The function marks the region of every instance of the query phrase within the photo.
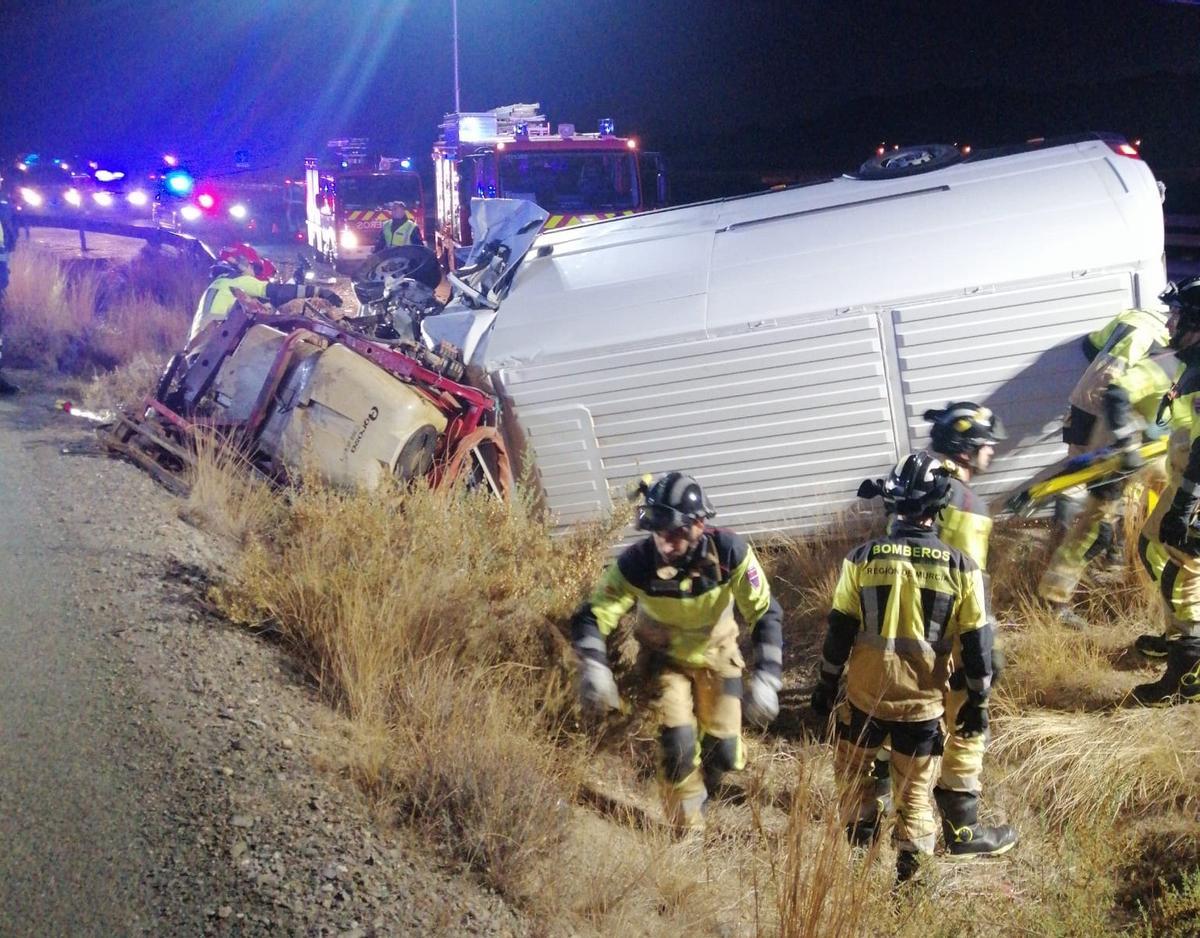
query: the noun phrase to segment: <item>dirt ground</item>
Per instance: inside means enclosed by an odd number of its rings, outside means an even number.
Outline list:
[[[332,770],[344,728],[278,646],[218,620],[205,609],[204,592],[225,551],[222,545],[179,518],[181,503],[136,468],[97,454],[90,426],[53,408],[54,399],[74,391],[36,374],[17,372],[25,393],[0,403],[0,596],[0,840],[0,917],[5,935],[516,935],[528,933],[527,924],[447,856],[415,843],[371,812],[361,795]]]

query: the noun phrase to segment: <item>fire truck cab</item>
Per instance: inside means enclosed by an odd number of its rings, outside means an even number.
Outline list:
[[[424,236],[425,230],[425,209],[422,184],[409,159],[382,157],[372,163],[367,157],[367,141],[364,137],[328,141],[328,159],[309,158],[305,160],[305,209],[307,241],[320,256],[332,262],[360,261],[371,253],[383,224],[391,217],[386,203],[397,200],[405,202],[411,217]]]
[[[444,265],[452,269],[456,262],[455,249],[472,244],[469,220],[472,197],[527,199],[551,214],[544,228],[551,230],[623,216],[664,206],[667,200],[666,173],[660,154],[640,152],[636,139],[615,136],[612,119],[600,120],[598,133],[578,133],[573,124],[559,124],[554,134],[538,103],[509,105],[484,112],[447,113],[441,127],[442,133],[433,150],[438,225],[434,245]]]

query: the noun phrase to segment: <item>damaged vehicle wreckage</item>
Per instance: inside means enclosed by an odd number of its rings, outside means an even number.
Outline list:
[[[481,236],[460,270],[444,276],[431,251],[417,246],[397,247],[376,255],[354,280],[359,315],[336,321],[306,301],[301,315],[284,315],[241,292],[231,313],[198,346],[175,355],[139,413],[122,414],[100,432],[107,449],[140,465],[173,490],[184,489],[183,472],[193,461],[197,434],[210,433],[239,452],[261,477],[279,484],[314,476],[336,486],[373,488],[391,476],[406,481],[424,477],[436,486],[464,479],[506,499],[514,480],[500,431],[497,400],[484,379],[476,386],[466,383],[461,351],[444,342],[432,342],[422,328],[425,318],[441,309],[452,295],[458,305],[495,308],[511,281],[510,257],[519,258],[540,230],[547,214],[529,203],[509,202],[495,232],[502,240]]]
[[[746,534],[812,531],[853,504],[863,471],[883,474],[904,454],[927,444],[926,409],[968,399],[1014,418],[980,495],[1006,498],[1065,455],[1057,434],[1064,402],[1079,373],[1077,338],[1123,310],[1150,302],[1164,289],[1162,200],[1154,174],[1122,138],[1089,134],[962,154],[950,147],[911,147],[834,179],[542,232],[547,213],[526,200],[478,199],[472,201],[473,248],[457,270],[445,275],[422,248],[396,248],[367,262],[354,283],[361,306],[354,319],[280,318],[245,303],[215,339],[166,376],[143,416],[122,418],[110,444],[142,462],[176,464],[185,457],[184,438],[200,425],[213,425],[271,478],[289,478],[313,468],[337,485],[374,484],[387,475],[448,480],[465,471],[501,493],[514,475],[508,463],[527,468],[549,513],[561,527],[606,515],[634,479],[677,469],[701,476],[721,520]]]

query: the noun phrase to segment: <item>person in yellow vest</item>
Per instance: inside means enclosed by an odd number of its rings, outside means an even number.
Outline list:
[[[9,280],[9,259],[11,250],[16,246],[16,231],[7,202],[0,202],[0,369],[3,364],[3,336],[4,296]],[[19,387],[7,380],[0,370],[0,396],[6,396],[18,393]]]
[[[626,548],[606,570],[598,586],[571,620],[571,639],[579,661],[579,695],[583,710],[602,714],[621,705],[607,654],[607,640],[625,614],[637,608],[636,634],[641,650],[638,672],[650,685],[659,735],[659,785],[667,822],[678,835],[703,829],[705,804],[726,771],[743,769],[742,718],[762,727],[778,716],[782,669],[782,612],[752,547],[733,531],[709,527],[705,522],[716,514],[696,479],[682,473],[670,472],[647,488],[638,527],[651,534]],[[745,685],[735,609],[750,628],[755,660]]]
[[[1108,387],[1131,365],[1162,353],[1167,345],[1167,314],[1164,308],[1144,309],[1133,308],[1120,312],[1103,327],[1085,336],[1081,343],[1083,353],[1089,363],[1073,389],[1069,399],[1069,408],[1063,422],[1062,437],[1071,457],[1102,447],[1107,441],[1104,420],[1104,396]],[[1084,507],[1082,492],[1072,496],[1066,493],[1056,501],[1055,540],[1065,537],[1072,524],[1074,515]],[[1115,529],[1112,541],[1099,549],[1105,553],[1109,564],[1113,566],[1123,563],[1123,539]]]
[[[1123,453],[1122,469],[1124,476],[1090,487],[1082,509],[1072,521],[1064,537],[1055,550],[1037,586],[1037,594],[1055,613],[1059,621],[1074,628],[1085,628],[1088,622],[1071,608],[1071,601],[1088,564],[1108,551],[1117,539],[1118,525],[1129,477],[1136,472],[1139,478],[1162,480],[1165,460],[1155,460],[1153,465],[1146,466],[1136,450],[1144,441],[1160,437],[1168,430],[1157,422],[1159,403],[1171,384],[1167,374],[1153,358],[1145,357],[1128,362],[1113,373],[1101,397],[1102,419],[1094,424],[1087,448],[1114,447]]]
[[[402,201],[394,201],[385,206],[391,211],[391,218],[383,225],[373,250],[373,254],[392,247],[413,244],[423,246],[424,242],[420,230],[409,214],[406,203]]]
[[[293,299],[318,297],[338,307],[343,302],[337,293],[327,288],[305,284],[276,283],[269,280],[276,270],[268,259],[262,257],[249,244],[238,244],[223,250],[210,273],[214,278],[200,298],[189,334],[187,349],[195,347],[208,327],[227,318],[237,300],[232,290],[238,289],[252,297],[265,300],[273,306],[279,306]]]
[[[887,479],[865,481],[858,491],[861,498],[882,497],[891,522],[886,535],[863,543],[846,555],[834,593],[822,653],[819,682],[810,702],[814,713],[827,719],[836,707],[841,676],[846,673],[846,700],[837,708],[835,762],[841,818],[852,841],[863,821],[874,817],[877,810],[871,764],[887,739],[891,744],[890,774],[896,800],[897,878],[906,881],[919,871],[920,856],[933,854],[937,829],[930,796],[943,737],[942,724],[956,647],[966,696],[954,719],[954,732],[966,740],[986,735],[989,726],[988,703],[992,677],[992,637],[982,571],[969,555],[938,538],[935,520],[951,499],[951,472],[943,461],[926,451],[907,456],[893,468]],[[977,796],[948,792],[949,798],[937,798],[945,820],[966,832],[978,831]],[[1011,849],[1016,838],[1010,832],[985,852],[994,855]]]
[[[950,492],[948,500],[935,519],[934,530],[939,540],[963,552],[977,564],[987,584],[987,563],[993,522],[987,506],[970,486],[975,475],[989,469],[996,445],[1007,437],[1002,421],[991,409],[970,401],[958,401],[924,412],[924,419],[931,424],[929,452],[950,474]],[[1009,825],[988,826],[978,823],[978,810],[982,792],[983,760],[988,742],[987,733],[964,738],[956,729],[957,715],[968,699],[959,645],[952,650],[953,669],[945,702],[944,752],[934,794],[939,807],[947,852],[954,857],[995,856],[1006,852],[1017,840],[1017,832]],[[875,837],[892,799],[888,759],[891,749],[885,746],[874,765],[877,812],[857,824],[852,839],[863,845]],[[1003,662],[999,651],[992,650],[993,684],[999,677]],[[988,623],[995,627],[989,604]]]
[[[1170,307],[1170,344],[1183,368],[1163,402],[1163,410],[1171,412],[1171,424],[1176,427],[1170,438],[1167,487],[1139,534],[1138,554],[1146,570],[1158,588],[1163,600],[1165,625],[1162,635],[1141,635],[1135,644],[1138,651],[1149,656],[1166,658],[1166,669],[1157,681],[1136,685],[1130,694],[1134,702],[1154,706],[1200,701],[1200,277],[1193,277],[1177,285],[1171,284],[1161,297]]]

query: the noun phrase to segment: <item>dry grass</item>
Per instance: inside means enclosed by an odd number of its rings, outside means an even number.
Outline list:
[[[213,434],[203,433],[195,438],[194,461],[186,473],[188,495],[180,510],[180,517],[229,541],[237,548],[247,547],[257,538],[265,537],[280,521],[286,510],[286,504],[237,452],[224,445]]]
[[[330,699],[360,727],[341,764],[383,808],[451,846],[489,882],[535,917],[546,934],[870,935],[1094,935],[1121,931],[1114,892],[1123,862],[1121,819],[1188,808],[1200,788],[1197,755],[1171,742],[1195,734],[1195,719],[1186,711],[1028,712],[1032,705],[1082,711],[1116,702],[1133,675],[1113,675],[1112,662],[1145,608],[1141,592],[1113,590],[1104,601],[1119,614],[1086,635],[1071,633],[1037,615],[1022,597],[1030,578],[1018,565],[1000,587],[1024,604],[1003,610],[1007,619],[1026,622],[1008,634],[1011,664],[989,763],[989,804],[1019,822],[1024,841],[1010,860],[962,867],[938,860],[923,885],[894,893],[890,847],[866,857],[851,855],[837,821],[828,746],[810,738],[753,740],[754,768],[745,781],[747,807],[718,806],[705,844],[674,844],[664,834],[580,807],[577,788],[603,765],[628,791],[645,791],[646,814],[657,812],[644,775],[647,746],[617,732],[600,735],[601,753],[571,723],[569,675],[561,628],[601,565],[615,528],[594,527],[557,542],[525,503],[509,508],[466,494],[396,489],[366,495],[316,490],[293,494],[290,508],[249,544],[221,601],[241,621],[276,625]],[[863,534],[844,525],[825,543],[790,544],[766,553],[789,612],[789,639],[811,643],[819,634],[833,561]],[[980,911],[978,894],[1008,897]]]
[[[1200,708],[1136,709],[1103,713],[1076,713],[1028,712],[1000,724],[990,750],[992,757],[1009,768],[1005,782],[1016,788],[1056,826],[1066,826],[1083,818],[1130,816],[1175,810],[1195,812],[1200,795]]]
[[[109,370],[143,356],[161,359],[180,346],[188,331],[187,304],[194,302],[194,297],[185,303],[177,279],[163,263],[129,281],[126,271],[90,264],[67,265],[48,252],[24,246],[12,255],[10,285],[6,294],[6,353],[16,365],[80,374]],[[158,294],[153,289],[152,272],[163,278]]]

